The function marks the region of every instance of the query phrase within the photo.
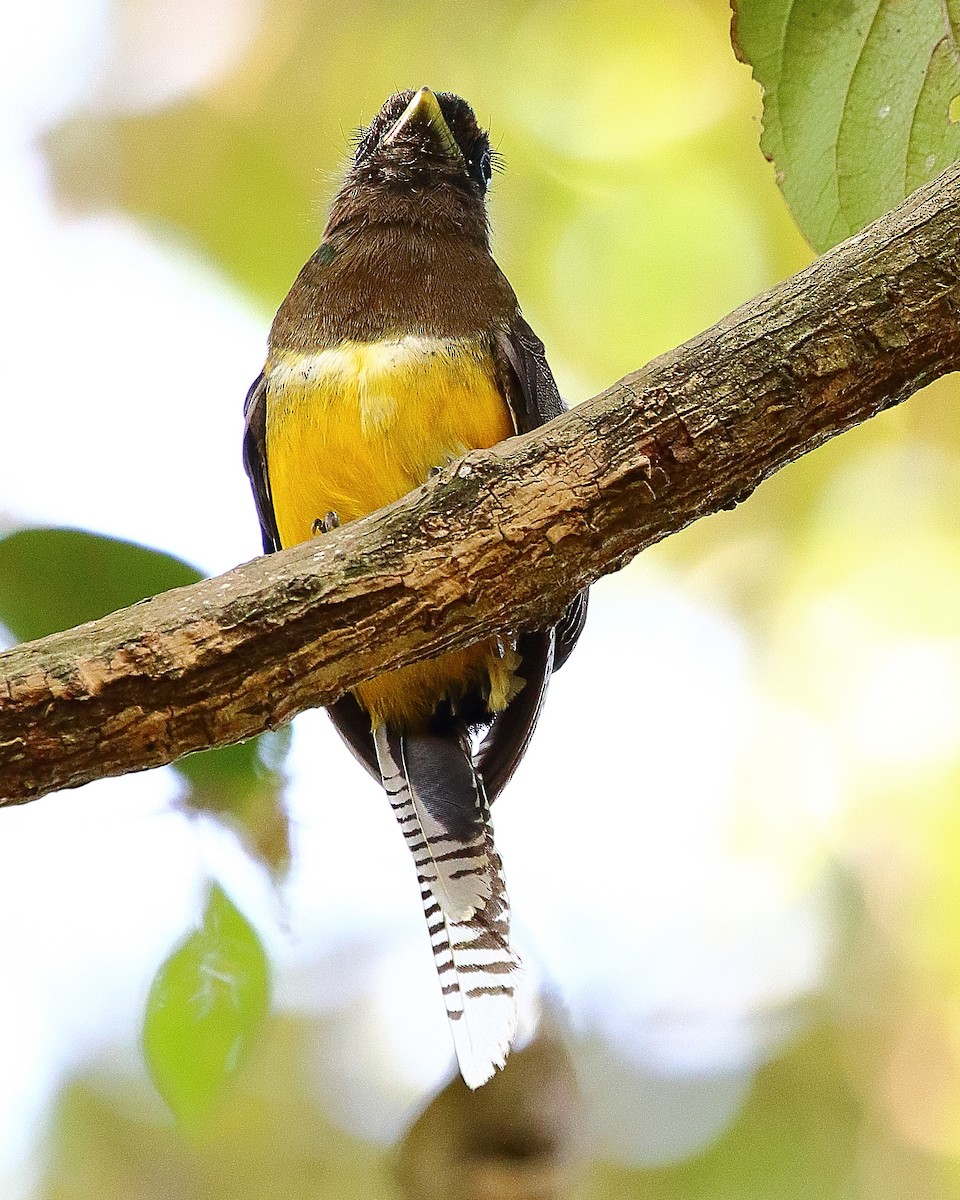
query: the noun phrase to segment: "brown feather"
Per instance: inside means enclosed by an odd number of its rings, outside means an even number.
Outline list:
[[[332,235],[306,264],[278,312],[270,334],[270,352],[289,351],[309,354],[345,341],[375,341],[408,333],[441,337],[474,337],[509,327],[518,314],[516,295],[485,246],[459,237],[452,229],[442,235],[395,226],[368,225],[346,234]]]

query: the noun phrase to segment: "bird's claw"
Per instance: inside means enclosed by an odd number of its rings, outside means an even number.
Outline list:
[[[456,460],[455,455],[447,455],[443,466],[434,465],[429,468],[427,478],[431,479],[442,473],[443,470],[449,468]]]
[[[324,533],[330,532],[340,526],[340,520],[338,514],[332,511],[328,511],[323,518],[318,518],[314,520],[312,528],[312,535],[317,536]]]

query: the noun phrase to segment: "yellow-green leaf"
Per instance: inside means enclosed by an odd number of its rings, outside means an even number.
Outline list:
[[[161,965],[149,992],[143,1028],[143,1046],[147,1065],[156,1088],[181,1126],[196,1126],[211,1111],[227,1083],[248,1058],[261,1032],[269,1007],[269,971],[265,952],[255,931],[218,884],[210,886],[201,926]]]
[[[823,250],[858,231],[960,157],[960,126],[949,119],[950,102],[960,93],[960,0],[734,0],[734,46],[764,90],[762,149],[775,164],[779,185],[802,231],[816,249]]]
[[[36,527],[19,530],[0,540],[0,620],[18,640],[32,640],[102,616],[164,591],[196,582],[204,577],[196,568],[168,554],[124,540],[77,529]]]
[[[185,809],[212,814],[238,834],[246,850],[268,868],[274,878],[279,880],[288,867],[290,858],[289,822],[284,797],[285,778],[282,767],[290,744],[290,728],[268,732],[246,742],[190,754],[172,764],[188,785],[180,800]]]

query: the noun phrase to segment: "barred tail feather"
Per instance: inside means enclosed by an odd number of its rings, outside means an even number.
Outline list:
[[[486,903],[493,893],[493,868],[489,859],[484,797],[469,755],[457,739],[428,735],[399,735],[382,725],[374,729],[374,739],[383,785],[416,864],[419,881],[428,885],[446,916],[453,921],[465,920]]]
[[[435,960],[460,1072],[469,1087],[475,1090],[492,1077],[497,1068],[503,1067],[517,1030],[518,1012],[515,974],[521,964],[509,944],[509,913],[505,891],[466,922],[452,923],[443,914],[428,888],[422,887],[422,895]]]
[[[520,964],[509,943],[510,911],[499,856],[494,846],[488,806],[481,779],[475,773],[467,750],[456,741],[441,748],[432,743],[441,741],[413,735],[398,736],[381,727],[374,734],[384,787],[414,856],[430,939],[460,1071],[469,1088],[481,1087],[504,1064],[517,1029],[516,972]],[[469,820],[457,819],[455,791],[451,809],[442,811],[434,796],[417,794],[426,776],[417,760],[423,750],[438,751],[440,768],[454,766],[445,750],[452,744],[470,768]],[[431,853],[432,847],[463,847],[469,854]],[[452,770],[452,785],[462,784],[463,770]],[[469,841],[451,836],[451,826],[461,834],[469,831]],[[464,864],[483,870],[461,874]]]

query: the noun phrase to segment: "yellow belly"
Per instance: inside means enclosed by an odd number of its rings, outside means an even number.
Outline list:
[[[429,471],[475,448],[487,447],[515,433],[508,407],[497,386],[490,354],[476,343],[411,336],[381,343],[349,343],[310,355],[277,354],[267,363],[267,460],[276,521],[282,544],[286,547],[311,538],[317,520],[334,511],[345,524],[396,500],[428,479]],[[512,651],[498,652],[495,642],[488,641],[380,676],[355,690],[374,727],[384,722],[405,730],[424,726],[442,699],[455,700],[465,692],[478,687],[487,697],[491,711],[500,711],[523,684],[514,674],[518,659]]]

